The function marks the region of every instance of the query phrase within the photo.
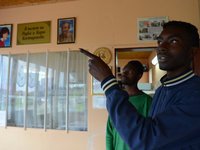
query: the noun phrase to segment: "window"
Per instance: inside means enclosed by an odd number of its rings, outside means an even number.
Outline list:
[[[87,131],[87,107],[88,81],[87,57],[78,52],[74,51],[69,52],[65,51],[63,52],[29,53],[25,54],[13,55],[8,56],[4,55],[0,55],[0,72],[1,70],[0,79],[1,86],[0,89],[0,111],[6,111],[7,117],[5,126],[11,126],[29,128],[39,128],[61,130],[70,130]]]

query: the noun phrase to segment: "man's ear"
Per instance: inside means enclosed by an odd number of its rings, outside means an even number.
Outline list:
[[[137,75],[137,80],[139,81],[141,79],[142,75],[140,74]]]
[[[197,53],[199,49],[198,47],[191,47],[189,51],[188,55],[190,59],[193,59],[194,57]]]

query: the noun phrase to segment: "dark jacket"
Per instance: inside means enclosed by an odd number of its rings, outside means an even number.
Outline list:
[[[157,90],[153,98],[153,101],[150,112],[150,117],[145,118],[137,112],[133,105],[130,105],[128,99],[129,98],[128,93],[120,89],[114,77],[109,77],[102,82],[102,87],[106,95],[107,99],[107,109],[109,113],[111,120],[118,132],[129,147],[134,150],[200,150],[200,77],[195,75],[192,70],[190,70],[172,79],[167,80],[165,75],[161,80],[162,84]]]

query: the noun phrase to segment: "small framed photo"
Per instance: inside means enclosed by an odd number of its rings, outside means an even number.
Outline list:
[[[96,79],[92,76],[91,80],[92,78],[91,82],[93,84],[91,85],[92,89],[92,95],[105,95],[105,93],[101,87],[101,82]],[[112,72],[112,66],[109,66],[111,70]]]
[[[104,95],[104,92],[101,87],[101,82],[100,82],[97,80],[92,76],[92,95]]]
[[[62,19],[58,19],[58,23],[57,36],[57,44],[62,44],[75,43],[75,18],[64,18]]]
[[[7,24],[9,25],[0,25],[0,48],[2,48],[11,47],[12,33],[12,24]]]
[[[93,95],[93,108],[102,109],[102,108],[106,108],[106,96],[104,95]]]

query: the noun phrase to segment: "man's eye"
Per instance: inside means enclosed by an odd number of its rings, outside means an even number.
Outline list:
[[[160,45],[162,44],[162,41],[157,41],[157,44]]]
[[[129,70],[129,73],[133,73],[133,70]]]
[[[129,74],[133,73],[133,70],[124,70],[121,72],[125,73],[129,73]]]
[[[175,43],[177,43],[177,40],[171,40],[170,42],[174,44]]]

